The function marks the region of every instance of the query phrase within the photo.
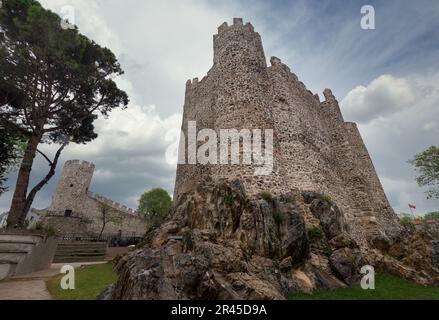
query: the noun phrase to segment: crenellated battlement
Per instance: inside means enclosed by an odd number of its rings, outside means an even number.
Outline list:
[[[121,230],[125,234],[136,234],[141,237],[147,228],[145,219],[134,210],[99,194],[91,192],[89,189],[95,167],[93,163],[87,161],[75,160],[70,160],[65,163],[56,191],[53,196],[52,202],[47,212],[57,213],[48,217],[46,223],[55,227],[62,233],[76,233],[99,234],[102,230],[102,204],[105,204],[112,209],[110,214],[115,219],[110,219],[106,225],[106,232],[116,234]],[[69,219],[68,222],[64,219]]]
[[[319,94],[314,94],[280,58],[272,56],[268,67],[260,36],[250,23],[245,24],[241,18],[234,18],[232,26],[225,22],[218,28],[218,33],[214,37],[214,59],[213,66],[201,81],[197,78],[187,81],[182,130],[187,129],[187,121],[197,121],[201,127],[217,130],[224,128],[272,128],[274,132],[274,167],[271,175],[255,178],[253,165],[210,165],[202,166],[178,165],[177,172],[174,199],[188,191],[198,182],[204,180],[207,176],[241,178],[249,195],[255,195],[268,190],[274,194],[289,193],[292,189],[307,190],[328,194],[345,212],[353,228],[360,231],[357,236],[362,240],[361,229],[354,220],[359,213],[376,212],[389,205],[359,132],[355,124],[345,123],[337,100],[330,89],[325,88],[321,102]]]
[[[80,166],[86,168],[95,168],[95,165],[91,162],[86,161],[82,160],[69,160],[65,162],[65,166]]]
[[[321,102],[317,94],[317,96],[310,90],[309,90],[303,82],[299,80],[298,76],[294,73],[291,70],[286,64],[284,64],[280,58],[273,56],[270,60],[271,68],[275,70],[280,70],[280,72],[284,73],[288,79],[292,82],[292,84],[307,94],[308,94],[314,98],[319,102]]]
[[[95,199],[95,200],[107,205],[113,209],[124,213],[134,215],[138,215],[138,212],[135,210],[112,200],[104,196],[88,191],[87,194],[90,198]]]
[[[221,25],[218,28],[218,32],[214,37],[223,35],[224,34],[231,30],[235,29],[236,28],[242,28],[247,31],[254,32],[254,28],[252,24],[248,22],[249,23],[244,24],[242,18],[234,18],[233,20],[233,24],[229,26],[227,22],[225,22]]]

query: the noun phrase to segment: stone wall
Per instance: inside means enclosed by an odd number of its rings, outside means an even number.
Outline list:
[[[255,196],[262,191],[269,191],[276,195],[294,190],[313,191],[329,195],[344,212],[352,232],[361,244],[370,234],[382,231],[389,232],[400,227],[396,216],[390,206],[363,141],[355,124],[345,122],[338,103],[331,90],[327,89],[323,93],[325,100],[321,102],[318,94],[313,94],[281,60],[275,57],[271,58],[271,65],[267,66],[261,38],[250,23],[244,24],[241,19],[235,19],[232,26],[225,23],[218,28],[218,34],[214,35],[214,59],[213,66],[202,80],[196,79],[187,82],[183,118],[182,131],[188,136],[188,121],[197,121],[197,130],[208,128],[216,130],[231,128],[239,129],[274,129],[274,168],[272,174],[265,176],[254,176],[254,165],[187,164],[178,166],[174,195],[174,200],[192,188],[195,183],[205,180],[207,176],[219,178],[230,177],[242,180],[248,193]]]
[[[92,235],[96,235],[100,233],[103,225],[103,216],[102,211],[104,207],[108,208],[107,221],[108,221],[103,232],[107,234],[117,234],[120,229],[125,236],[141,236],[146,232],[147,226],[145,220],[135,211],[98,194],[90,192],[89,189],[95,166],[91,163],[85,161],[71,160],[65,163],[64,168],[50,207],[47,209],[43,222],[47,224],[52,225],[63,234],[76,233],[84,233]]]

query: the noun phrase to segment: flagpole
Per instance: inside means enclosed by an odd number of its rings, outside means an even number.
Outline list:
[[[412,205],[409,204],[409,208],[411,212],[413,218],[415,219],[416,217],[414,214],[413,210]]]

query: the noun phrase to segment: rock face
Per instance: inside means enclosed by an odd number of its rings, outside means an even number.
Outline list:
[[[371,259],[375,262],[375,266],[380,270],[424,284],[439,284],[438,244],[439,234],[439,223],[418,222],[414,225],[408,224],[405,229],[397,238],[390,240],[380,237],[373,240],[376,249],[371,252]]]
[[[351,229],[351,236],[363,247],[373,232],[398,233],[400,224],[387,199],[371,159],[356,124],[344,121],[338,101],[329,88],[324,91],[321,102],[318,95],[309,91],[294,72],[278,58],[272,57],[268,66],[261,37],[251,24],[236,17],[232,25],[222,24],[213,38],[214,62],[211,68],[203,78],[187,81],[183,112],[182,131],[187,139],[182,139],[180,146],[180,161],[177,168],[174,199],[178,199],[183,194],[192,190],[193,186],[209,177],[240,179],[250,197],[267,190],[278,196],[288,193],[292,190],[315,191],[329,195],[343,212],[347,223]],[[273,167],[270,173],[263,175],[256,173],[261,163],[238,161],[211,161],[207,165],[196,160],[189,139],[195,131],[201,137],[203,129],[212,129],[219,136],[222,129],[251,130],[258,129],[265,135],[268,129],[273,131]],[[218,141],[217,150],[221,147]],[[196,122],[196,128],[191,126]]]
[[[101,294],[100,299],[283,299],[288,293],[309,292],[318,288],[333,289],[348,286],[356,281],[364,259],[357,245],[343,229],[343,215],[336,206],[325,202],[321,195],[313,194],[311,204],[306,203],[309,195],[302,196],[299,192],[272,198],[268,196],[248,198],[241,182],[237,180],[231,182],[207,179],[192,192],[182,195],[171,213],[169,220],[158,228],[149,232],[138,249],[120,258],[115,268],[119,275],[119,282]]]
[[[259,197],[248,197],[244,188],[239,180],[232,181],[207,179],[192,191],[183,195],[173,209],[166,223],[147,233],[143,242],[133,251],[115,261],[115,269],[119,276],[118,282],[105,290],[98,298],[105,299],[284,299],[287,294],[312,291],[318,289],[329,290],[349,286],[359,282],[362,275],[360,269],[366,265],[373,265],[378,271],[392,274],[426,284],[438,283],[438,225],[425,225],[405,229],[398,239],[376,238],[367,250],[360,247],[346,230],[344,214],[330,198],[321,194],[293,192],[279,197],[273,197],[266,194]]]

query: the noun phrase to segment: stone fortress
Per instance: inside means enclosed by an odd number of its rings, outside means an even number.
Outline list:
[[[147,229],[145,219],[132,209],[122,205],[100,195],[90,192],[89,188],[94,171],[95,165],[87,161],[71,160],[65,163],[59,182],[51,203],[50,207],[45,210],[45,214],[42,220],[45,224],[52,225],[63,235],[72,234],[86,234],[91,236],[95,236],[100,234],[103,225],[102,210],[103,206],[109,208],[108,213],[108,222],[104,230],[104,234],[116,235],[120,229],[123,236],[133,236],[138,237],[143,236]]]
[[[271,67],[267,65],[261,38],[250,23],[244,24],[242,19],[235,18],[232,26],[225,23],[218,28],[218,34],[214,35],[214,57],[213,66],[202,80],[196,78],[187,82],[184,107],[182,131],[187,136],[188,121],[196,121],[198,131],[207,128],[216,130],[225,129],[274,129],[274,171],[268,176],[254,176],[254,168],[250,165],[200,165],[182,164],[178,165],[174,196],[174,200],[192,188],[195,183],[203,181],[209,176],[216,178],[238,178],[243,182],[248,194],[255,196],[264,191],[269,191],[274,195],[287,193],[293,190],[318,192],[329,196],[343,210],[350,231],[359,243],[364,243],[370,235],[379,232],[390,234],[397,232],[400,227],[397,217],[389,203],[356,124],[344,121],[339,104],[329,88],[324,91],[324,101],[310,91],[279,58],[271,57]]]
[[[253,29],[252,25],[235,18],[233,25],[222,24],[214,38],[214,65],[202,80],[195,79],[187,82],[180,147],[173,206],[168,220],[148,232],[137,249],[120,258],[115,265],[120,280],[100,294],[99,299],[196,300],[263,300],[284,299],[288,295],[301,292],[310,293],[316,290],[332,290],[354,285],[364,276],[364,266],[373,266],[377,272],[390,274],[424,284],[439,284],[439,224],[423,224],[412,228],[402,225],[390,206],[363,141],[355,123],[345,123],[336,99],[328,88],[324,92],[324,101],[309,91],[279,58],[271,58],[271,66],[267,67],[260,36]],[[254,176],[259,163],[242,161],[237,164],[194,163],[194,149],[213,153],[221,149],[224,141],[207,141],[201,137],[203,128],[209,139],[220,136],[223,129],[273,131],[273,169],[270,175]],[[245,146],[236,148],[237,136],[233,148],[246,156]],[[194,134],[193,120],[199,132]],[[197,149],[205,144],[214,147]]]

